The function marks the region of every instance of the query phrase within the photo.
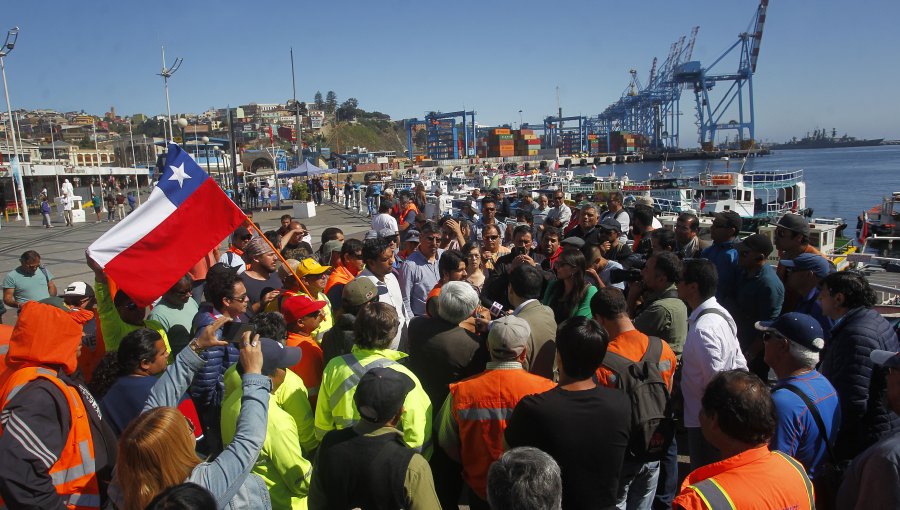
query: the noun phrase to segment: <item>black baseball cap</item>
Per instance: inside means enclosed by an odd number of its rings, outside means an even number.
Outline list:
[[[774,249],[774,247],[770,239],[766,235],[760,234],[753,234],[735,244],[734,248],[739,251],[743,250],[747,250],[763,254],[767,257],[771,254]]]
[[[781,227],[790,231],[802,234],[808,236],[810,232],[809,223],[803,216],[791,213],[787,213],[778,221],[777,226]]]
[[[610,231],[615,231],[621,234],[622,230],[621,223],[612,217],[606,217],[597,225],[602,229]]]
[[[876,364],[888,368],[896,368],[900,367],[900,353],[890,351],[878,350],[873,350],[870,354],[870,359]]]
[[[415,386],[414,382],[407,374],[385,367],[376,367],[366,372],[360,380],[354,395],[354,401],[361,418],[365,421],[378,424],[385,423],[396,415],[402,407],[407,395]]]

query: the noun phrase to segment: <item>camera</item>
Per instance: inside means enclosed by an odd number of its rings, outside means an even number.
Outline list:
[[[640,269],[634,268],[629,269],[612,269],[610,272],[610,282],[614,284],[623,282],[634,283],[642,281],[643,278]]]

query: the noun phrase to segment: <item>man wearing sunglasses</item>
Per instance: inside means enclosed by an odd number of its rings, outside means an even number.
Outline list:
[[[221,255],[218,261],[230,267],[237,268],[237,274],[243,273],[246,269],[246,264],[242,258],[245,247],[253,237],[248,228],[244,226],[240,226],[232,233],[230,244],[227,251]]]
[[[23,253],[20,259],[20,266],[7,274],[3,281],[3,302],[6,306],[18,309],[27,301],[39,301],[57,295],[57,289],[52,274],[41,265],[41,255],[32,249]]]
[[[443,251],[438,247],[441,237],[440,231],[434,223],[426,221],[420,233],[418,249],[409,255],[401,267],[399,279],[403,296],[404,307],[408,317],[426,315],[426,300],[429,293],[440,279],[438,261]]]
[[[199,310],[197,302],[192,297],[192,280],[190,275],[185,275],[168,290],[150,312],[148,319],[159,322],[165,328],[174,353],[180,352],[188,343],[191,339],[191,331],[193,319]]]
[[[483,230],[486,225],[496,225],[501,234],[501,244],[503,241],[503,235],[507,229],[497,218],[499,206],[497,200],[491,196],[485,196],[481,202],[481,208],[482,214],[481,219],[474,224],[471,234],[471,241],[480,241],[483,237]]]
[[[787,313],[774,320],[755,323],[756,329],[763,333],[765,361],[775,373],[777,380],[772,396],[777,416],[777,424],[769,448],[786,453],[799,461],[806,469],[811,479],[815,481],[816,475],[829,459],[826,441],[832,444],[840,426],[841,418],[839,400],[835,389],[829,381],[815,369],[825,344],[822,329],[813,317],[799,313]],[[826,430],[821,430],[813,413],[818,414]],[[809,407],[807,400],[816,408]]]

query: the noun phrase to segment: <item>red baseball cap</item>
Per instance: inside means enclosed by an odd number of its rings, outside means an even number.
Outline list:
[[[325,307],[326,301],[315,301],[304,295],[295,295],[287,298],[282,302],[281,311],[287,323],[293,323],[306,316]]]

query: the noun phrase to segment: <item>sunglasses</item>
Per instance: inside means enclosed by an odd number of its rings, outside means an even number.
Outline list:
[[[496,208],[484,208],[483,210],[486,212],[495,212],[496,210]]]
[[[498,235],[493,235],[489,236],[484,236],[483,239],[486,240],[494,241],[499,239],[501,237]]]
[[[423,240],[427,240],[436,243],[440,241],[442,237],[438,236],[429,236],[431,237],[425,237],[421,239]]]
[[[248,300],[249,296],[246,294],[244,294],[240,296],[234,296],[228,297],[226,298],[230,300],[244,302],[242,301]]]

